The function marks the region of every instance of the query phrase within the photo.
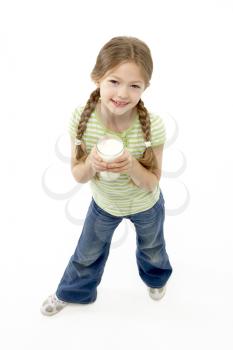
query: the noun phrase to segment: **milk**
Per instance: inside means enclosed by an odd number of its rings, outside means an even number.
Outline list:
[[[113,161],[116,158],[123,154],[124,150],[124,146],[122,141],[119,137],[112,135],[106,135],[99,139],[99,140],[97,144],[97,152],[98,154],[104,161],[109,162]],[[115,173],[104,171],[100,173],[100,177],[105,180],[110,181],[116,180],[120,175],[119,173]]]

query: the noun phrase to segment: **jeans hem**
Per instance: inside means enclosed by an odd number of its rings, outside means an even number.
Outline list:
[[[91,304],[95,302],[97,298],[96,298],[93,300],[88,301],[84,301],[72,300],[74,299],[70,300],[65,299],[67,300],[63,299],[65,298],[60,297],[58,293],[56,293],[56,297],[57,296],[59,300],[69,303],[78,304]]]
[[[167,283],[163,284],[165,285],[159,286],[152,286],[147,284],[146,283],[147,287],[151,288],[155,289],[153,288],[159,289],[165,287]]]
[[[174,270],[172,270],[168,277],[162,285],[154,285],[152,284],[148,281],[147,281],[140,276],[142,280],[145,284],[147,287],[152,288],[162,288],[167,285],[168,282],[170,278],[173,271]]]

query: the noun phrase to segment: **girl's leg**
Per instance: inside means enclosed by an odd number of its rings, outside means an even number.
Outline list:
[[[152,208],[143,212],[135,214],[129,217],[132,222],[134,223],[136,231],[136,239],[137,245],[136,256],[139,274],[142,279],[148,287],[156,288],[160,288],[164,286],[172,273],[172,270],[166,250],[163,230],[163,226],[165,217],[164,201],[162,193],[161,191],[159,199]]]
[[[122,218],[114,216],[106,212],[97,206],[97,205],[92,198],[86,217],[81,235],[74,253],[71,257],[56,292],[58,298],[64,301],[83,304],[93,302],[97,299],[97,285],[100,283],[109,252],[112,236],[117,227],[122,220]]]

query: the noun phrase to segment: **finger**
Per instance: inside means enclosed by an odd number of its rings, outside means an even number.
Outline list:
[[[114,163],[116,162],[112,163],[108,163],[107,166],[108,169],[114,169],[125,167],[128,163],[128,161],[122,161],[124,162]]]
[[[100,162],[103,161],[101,157],[99,155],[96,149],[96,145],[93,150],[94,150],[93,153],[93,158],[96,160]]]
[[[114,159],[116,160],[113,160],[118,162],[119,161],[123,161],[128,159],[129,157],[129,152],[125,149],[124,153],[118,157]]]
[[[119,162],[127,161],[128,157],[127,157],[123,155],[121,156],[120,156],[114,159],[114,162],[120,163]]]
[[[102,162],[98,162],[98,161],[94,163],[95,168],[99,171],[103,171],[107,169],[106,163]]]
[[[119,168],[107,169],[106,171],[115,173],[119,173],[126,172],[128,169],[128,167],[121,167],[123,168]]]
[[[93,155],[93,157],[94,159],[99,161],[100,162],[104,160],[98,155],[99,154],[95,152]]]

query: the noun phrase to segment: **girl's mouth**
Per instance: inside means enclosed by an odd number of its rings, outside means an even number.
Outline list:
[[[117,107],[123,107],[127,105],[129,103],[127,102],[122,102],[111,99],[111,102]]]

